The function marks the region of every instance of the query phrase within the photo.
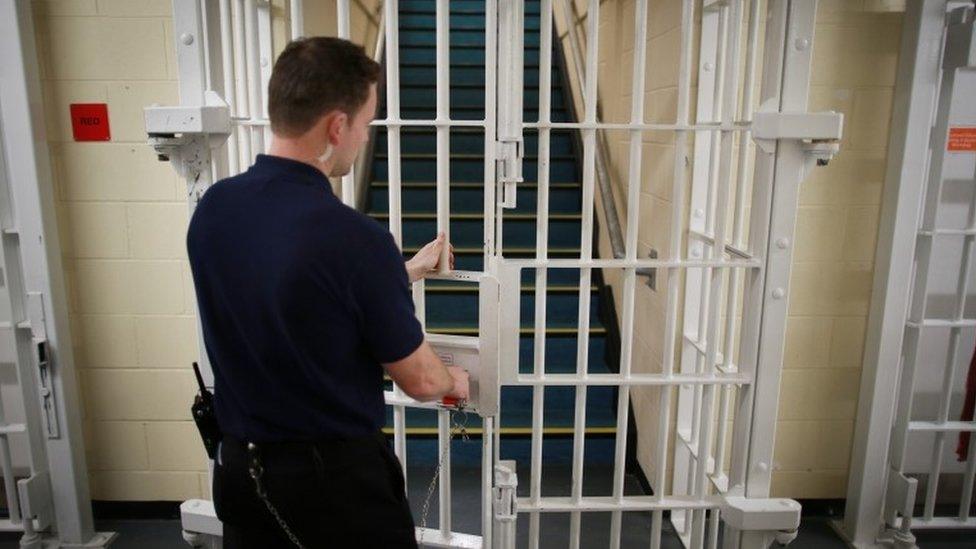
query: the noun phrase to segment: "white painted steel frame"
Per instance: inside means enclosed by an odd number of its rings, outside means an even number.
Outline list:
[[[50,160],[45,138],[43,105],[31,5],[27,0],[0,3],[0,122],[0,280],[0,303],[4,304],[3,340],[12,342],[11,357],[15,363],[16,379],[25,416],[25,424],[8,424],[0,416],[0,459],[9,518],[0,523],[1,530],[24,532],[20,541],[25,547],[40,543],[100,547],[109,543],[115,534],[94,532],[80,415],[81,407],[71,341]],[[28,472],[14,471],[9,436],[18,433],[26,433],[16,444],[27,443]]]
[[[779,142],[776,154],[757,157],[748,242],[743,240],[748,147],[740,146],[731,240],[726,229],[734,140],[743,145],[750,127],[760,14],[755,1],[706,4],[723,26],[721,48],[715,43],[715,58],[727,75],[711,85],[714,114],[690,123],[690,71],[695,1],[683,1],[677,121],[673,124],[644,122],[642,109],[644,62],[634,66],[634,99],[630,123],[602,123],[596,118],[598,18],[588,20],[583,122],[551,123],[551,0],[544,0],[540,60],[540,121],[520,124],[523,129],[538,128],[540,136],[538,241],[534,260],[502,260],[499,240],[503,216],[496,184],[496,134],[499,10],[513,10],[513,0],[486,0],[485,120],[449,120],[449,3],[437,0],[437,115],[434,121],[400,119],[397,1],[389,0],[384,5],[387,101],[387,119],[374,122],[388,130],[390,229],[398,245],[402,245],[400,145],[402,127],[436,127],[438,140],[437,221],[439,230],[449,229],[449,133],[451,128],[482,128],[485,133],[485,270],[536,268],[535,371],[527,375],[513,374],[507,383],[534,386],[530,497],[519,500],[519,509],[530,513],[530,546],[537,546],[539,512],[570,512],[572,545],[579,545],[581,512],[612,511],[612,546],[618,546],[622,511],[644,510],[653,512],[652,546],[659,546],[664,509],[672,511],[672,519],[691,516],[685,542],[700,546],[706,537],[705,509],[713,509],[708,541],[715,545],[721,499],[711,488],[761,498],[767,496],[781,353],[796,190],[806,157],[797,142]],[[665,412],[675,386],[700,403],[682,417],[701,443],[684,445],[708,459],[675,460],[675,468],[690,464],[691,496],[664,494],[670,413],[661,414],[656,451],[659,467],[654,480],[659,494],[647,497],[623,496],[622,476],[629,390],[620,391],[613,496],[600,499],[582,495],[586,386],[661,386]],[[625,259],[594,259],[592,235],[597,130],[626,129],[631,135],[631,164],[628,171],[628,199],[638,196],[642,132],[673,131],[676,138],[671,245],[668,259],[640,260],[637,253],[638,208],[629,208]],[[255,151],[263,150],[267,125],[260,76],[261,18],[256,16],[254,0],[221,0],[220,40],[222,65],[227,68],[221,80],[236,115],[237,141],[228,145],[228,166],[245,167]],[[632,374],[635,278],[637,268],[658,268],[677,280],[681,273],[701,272],[697,335],[716,334],[708,339],[682,337],[683,356],[695,357],[689,367],[674,368],[679,284],[669,284],[664,370],[661,374]],[[776,111],[805,111],[815,2],[771,0],[766,35],[763,96]],[[547,246],[549,138],[552,129],[579,129],[584,141],[582,245],[580,259],[549,259]],[[624,344],[620,374],[587,374],[589,292],[592,268],[624,270]],[[540,496],[543,388],[557,385],[576,386],[572,495],[567,499]],[[545,303],[547,271],[554,268],[577,268],[581,270],[577,374],[544,374]],[[699,256],[680,254],[685,217],[684,157],[690,131],[713,150],[694,165],[708,166],[703,185],[692,185],[691,202],[704,200],[700,225],[688,234],[701,244]],[[482,544],[491,547],[492,469],[499,459],[494,417],[484,418],[482,478]],[[714,398],[719,395],[719,417],[727,418],[731,386],[736,386],[731,470],[726,481],[711,451]],[[720,353],[719,324],[723,295],[727,301],[726,316],[733,317],[739,277],[745,278],[739,364],[732,362],[732,352]],[[446,472],[441,475],[440,531],[424,532],[444,542],[450,536],[449,427],[445,411],[440,413],[438,432]],[[410,401],[397,390],[388,397],[394,406],[395,450],[406,465],[405,407]],[[745,12],[749,13],[746,64],[747,92],[738,97],[739,29]],[[181,86],[201,86],[205,64],[191,56],[181,60]],[[292,37],[302,32],[301,2],[291,1]],[[727,530],[724,543],[733,547],[761,542]],[[647,5],[638,1],[635,34],[646,34]],[[725,318],[725,348],[730,350],[735,321]],[[764,290],[767,277],[777,280],[779,292],[767,296]],[[423,320],[423,283],[413,290]],[[771,230],[785,246],[767,250]],[[177,12],[190,10],[191,0],[176,0]],[[747,471],[746,463],[756,455],[763,462]],[[730,271],[733,289],[725,293],[725,272]],[[806,43],[806,47],[786,50],[784,43]],[[599,1],[590,0],[590,13],[598,13]],[[725,457],[724,441],[719,440],[718,457]],[[765,412],[760,419],[751,415],[754,407]],[[638,60],[647,58],[642,39]],[[340,34],[348,31],[348,22],[340,21]],[[507,93],[504,112],[513,113]],[[338,11],[348,17],[347,5]]]
[[[903,30],[903,47],[896,91],[896,117],[891,138],[886,187],[877,251],[873,299],[866,346],[859,411],[849,487],[849,504],[842,532],[858,547],[872,547],[891,538],[907,545],[915,542],[911,531],[923,528],[976,528],[976,518],[969,513],[976,467],[976,449],[972,443],[962,480],[959,504],[955,516],[935,516],[935,506],[946,436],[975,428],[973,422],[949,421],[949,411],[961,332],[976,327],[976,319],[964,318],[964,307],[973,276],[971,264],[976,211],[976,195],[969,200],[967,225],[964,229],[946,230],[937,224],[946,166],[951,156],[972,154],[946,152],[948,126],[976,126],[971,97],[976,90],[972,6],[965,3],[927,0],[909,5]],[[923,421],[912,421],[916,368],[922,358],[920,342],[923,331],[937,329],[950,331],[938,417]],[[952,318],[929,318],[927,298],[929,275],[933,272],[932,255],[935,238],[961,239],[961,259]],[[922,431],[935,432],[921,517],[915,518],[916,479],[907,475],[906,462],[909,433]]]

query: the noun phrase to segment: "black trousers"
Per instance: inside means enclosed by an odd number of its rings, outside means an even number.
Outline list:
[[[262,480],[267,497],[305,548],[416,548],[414,524],[404,491],[404,478],[400,464],[383,434],[361,439],[265,444],[258,444],[263,470]],[[225,436],[221,444],[220,459],[215,465],[213,493],[217,516],[223,523],[225,549],[262,549],[295,547],[258,495],[249,471],[249,457],[245,442]]]

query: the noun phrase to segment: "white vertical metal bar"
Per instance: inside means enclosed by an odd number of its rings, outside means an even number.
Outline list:
[[[967,455],[966,468],[963,477],[963,483],[957,518],[962,521],[966,520],[969,516],[970,508],[972,502],[974,486],[974,479],[976,479],[976,437],[971,432]]]
[[[244,21],[245,37],[245,47],[249,108],[249,113],[251,121],[261,119],[263,112],[263,94],[261,90],[261,77],[259,55],[259,35],[256,0],[245,0]],[[264,152],[263,136],[259,127],[257,132],[253,126],[250,129],[251,145],[252,151]]]
[[[224,97],[227,102],[232,117],[239,116],[237,105],[237,93],[232,48],[233,42],[232,31],[231,0],[220,0],[219,7],[220,33],[220,43],[222,60]],[[236,127],[232,126],[232,134],[227,141],[228,175],[234,175],[240,172],[240,155],[236,136],[238,132]]]
[[[245,9],[244,0],[231,0],[231,13],[234,75],[235,79],[234,90],[235,88],[236,115],[246,120],[250,118],[251,114],[245,45]],[[254,158],[252,150],[250,126],[244,125],[236,125],[235,137],[238,141],[240,156],[239,166],[242,170],[252,164]]]
[[[350,167],[348,174],[342,175],[341,184],[341,189],[343,203],[355,209],[355,204],[357,192],[356,187],[355,164]],[[338,37],[346,40],[350,39],[350,9],[349,0],[337,0],[337,31]]]
[[[482,547],[487,548],[495,547],[492,543],[492,519],[493,515],[492,500],[492,493],[494,466],[497,461],[493,450],[494,432],[494,417],[485,417],[482,422],[483,426],[482,437],[481,506],[481,519]],[[492,4],[496,0],[486,0],[486,4]]]
[[[350,37],[350,7],[349,0],[337,0],[337,34],[339,38],[348,40]]]
[[[682,256],[682,235],[684,230],[686,202],[685,184],[688,136],[687,131],[677,131],[675,137],[675,142],[673,154],[672,201],[669,252],[670,260],[680,260]],[[678,83],[676,120],[678,124],[688,124],[690,114],[692,39],[694,32],[694,0],[684,0],[682,4],[681,25],[681,45],[678,72]],[[656,497],[660,499],[665,496],[666,473],[668,457],[668,440],[670,436],[670,414],[673,385],[660,388],[657,436],[655,443],[656,469],[653,489]],[[668,270],[667,316],[665,321],[663,363],[663,374],[670,375],[674,373],[675,361],[675,343],[679,310],[679,280],[681,269],[673,268]],[[662,533],[663,511],[656,511],[652,513],[651,549],[660,549]]]
[[[451,506],[451,455],[450,438],[451,420],[449,410],[438,410],[438,452],[440,467],[438,484],[439,492],[439,528],[443,536],[449,536],[451,529]]]
[[[711,118],[714,123],[722,120],[724,103],[722,97],[728,71],[727,66],[729,14],[728,6],[723,4],[717,8],[720,12],[715,69],[716,73],[715,84],[711,91],[713,108]],[[726,144],[718,132],[712,132],[707,136],[710,144],[708,160],[705,207],[700,210],[704,220],[704,232],[711,235],[715,230],[716,193],[725,189],[719,189],[720,155],[720,146]],[[701,268],[699,284],[700,304],[697,313],[696,341],[698,349],[709,344],[714,338],[709,328],[713,327],[710,314],[712,307],[714,283],[714,270]],[[699,440],[699,435],[704,387],[697,386],[693,388],[694,396],[692,410],[691,441]],[[713,357],[704,355],[700,352],[695,354],[696,373],[700,374],[714,367]],[[707,259],[715,254],[717,246],[721,254],[722,244],[716,243],[705,247],[703,255]],[[703,516],[703,511],[692,513],[696,516]],[[693,474],[699,470],[695,467]]]
[[[389,228],[398,247],[402,249],[401,183],[400,176],[400,134],[399,77],[398,4],[397,0],[385,0],[384,6],[386,73],[387,146],[388,180]],[[395,452],[406,472],[406,436],[405,417],[406,411],[404,406],[394,406],[394,444]],[[394,391],[402,395],[402,390],[395,386]]]
[[[643,132],[639,129],[630,130],[625,257],[629,260],[637,260],[641,181]],[[644,120],[644,102],[648,17],[647,0],[637,0],[634,9],[634,61],[632,80],[631,124],[642,124]],[[628,378],[632,370],[635,304],[636,268],[631,267],[623,269],[622,319],[620,332],[621,344],[619,371],[622,378]],[[624,496],[625,465],[631,388],[620,385],[618,393],[613,481],[613,497],[619,500]],[[615,511],[611,514],[610,547],[616,549],[620,548],[622,519],[622,511]]]
[[[593,127],[583,129],[583,173],[581,239],[581,259],[585,261],[593,257],[593,240],[592,236],[595,181],[596,131]],[[599,16],[600,0],[590,0],[587,11],[586,56],[584,105],[584,122],[591,124],[596,124],[598,71]],[[572,483],[572,499],[578,503],[582,496],[585,421],[586,423],[586,386],[581,385],[576,387],[573,442]],[[592,268],[583,266],[580,270],[579,304],[578,315],[577,376],[585,378],[588,374],[588,353],[590,332],[589,317]],[[570,527],[570,548],[579,548],[581,519],[580,512],[572,512]]]
[[[451,119],[450,108],[450,5],[448,0],[437,0],[436,5],[436,117],[435,121],[437,142],[436,167],[436,206],[437,232],[445,234],[445,244],[442,248],[440,259],[440,272],[444,273],[450,270],[449,260],[450,252],[450,129],[448,125]]]
[[[260,107],[260,117],[263,121],[268,119],[267,102],[267,93],[274,61],[274,51],[272,31],[272,6],[270,0],[261,0],[256,3],[256,19],[258,42],[258,69],[260,73],[259,85]],[[265,146],[263,152],[267,152],[266,146],[270,144],[270,138],[262,131],[262,141]]]
[[[750,0],[745,78],[742,88],[742,100],[738,119],[746,123],[751,122],[753,113],[753,92],[755,85],[758,50],[759,26],[761,12],[758,0]],[[750,145],[746,140],[747,134],[741,134],[738,153],[736,192],[734,210],[732,243],[736,247],[744,250],[745,208],[745,196],[746,186],[749,181],[749,159]],[[726,309],[725,350],[723,363],[726,370],[731,369],[736,338],[736,314],[740,294],[739,289],[742,282],[743,270],[732,269],[730,274],[729,293]],[[717,468],[724,467],[728,447],[725,443],[728,427],[728,418],[731,387],[723,386],[721,391],[718,432],[717,438],[718,446],[715,463]],[[717,531],[713,531],[713,537],[717,535]]]
[[[450,154],[450,127],[446,124],[450,123],[450,81],[449,77],[450,51],[450,17],[448,0],[436,0],[435,12],[436,54],[436,114],[435,118],[437,142],[436,149],[436,204],[437,230],[444,233],[447,237],[441,252],[440,263],[440,272],[449,272],[450,238],[450,200],[449,196]],[[439,485],[439,495],[440,531],[445,536],[449,535],[451,528],[451,502],[450,421],[450,412],[440,411],[438,415],[441,466]]]
[[[738,86],[739,48],[741,24],[741,0],[731,0],[725,8],[725,27],[721,76],[718,90],[721,94],[720,117],[723,124],[729,124],[734,120]],[[734,132],[722,131],[720,136],[719,157],[715,179],[717,183],[714,206],[707,215],[711,218],[714,235],[714,245],[710,247],[708,256],[723,261],[726,241],[729,189],[732,182],[732,160]],[[712,296],[708,309],[707,340],[704,375],[711,376],[715,375],[719,346],[719,332],[718,327],[725,274],[723,268],[708,268],[706,279],[710,279],[708,294]],[[704,499],[708,486],[708,464],[711,454],[713,421],[712,410],[715,389],[714,385],[708,385],[704,389],[706,395],[702,402],[701,425],[701,435],[698,439],[698,452],[695,476],[696,483],[695,494]],[[704,541],[705,511],[696,511],[693,525],[692,544],[699,547]],[[713,510],[710,515],[712,523],[713,540],[717,539],[719,510]],[[731,349],[727,348],[724,355],[731,356]],[[721,404],[727,403],[727,393]],[[724,440],[718,440],[719,447],[723,444]],[[722,465],[716,462],[714,467],[718,468]],[[730,317],[734,317],[731,311],[727,311]]]
[[[289,6],[290,20],[290,36],[292,40],[294,40],[304,36],[304,7],[303,0],[290,0]]]
[[[11,458],[10,443],[8,436],[5,432],[0,435],[0,463],[3,469],[3,480],[4,492],[10,521],[15,524],[19,524],[22,519],[15,475],[13,468],[13,463]],[[0,409],[0,424],[7,424]]]
[[[540,126],[538,140],[537,216],[536,233],[536,258],[543,261],[548,257],[548,244],[550,156],[551,129]],[[553,17],[552,0],[541,0],[540,9],[539,94],[539,121],[545,123],[551,122],[552,21]],[[533,387],[530,478],[530,497],[537,502],[541,496],[542,456],[544,417],[544,387],[537,385]],[[539,375],[544,374],[546,357],[545,346],[546,338],[547,284],[548,270],[540,267],[535,271],[535,287],[534,350],[533,373]],[[540,513],[532,513],[529,518],[529,549],[539,549]]]
[[[497,99],[497,53],[498,11],[497,0],[485,0],[486,29],[485,36],[485,117],[484,121],[485,133],[484,141],[485,153],[484,178],[484,240],[483,269],[487,270],[492,259],[496,253],[496,167],[495,154]]]

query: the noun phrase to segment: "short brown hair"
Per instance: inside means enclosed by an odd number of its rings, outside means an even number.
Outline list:
[[[381,70],[380,65],[367,56],[363,47],[343,39],[328,37],[299,38],[288,44],[275,63],[269,83],[268,110],[272,130],[277,134],[293,137],[307,132],[321,116],[334,109],[340,109],[351,117],[367,102],[370,84],[378,82]]]

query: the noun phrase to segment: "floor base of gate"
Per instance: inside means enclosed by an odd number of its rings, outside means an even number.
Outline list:
[[[65,543],[57,539],[56,535],[47,536],[42,534],[32,541],[26,541],[22,538],[19,542],[19,547],[26,549],[98,549],[107,547],[118,538],[117,532],[96,532],[88,542],[75,544],[69,543]]]
[[[216,515],[213,501],[194,499],[183,502],[180,507],[181,521],[184,540],[192,547],[206,547],[214,549],[220,549],[223,530],[222,524]],[[428,528],[424,529],[417,527],[416,532],[417,540],[421,547],[463,549],[481,549],[483,545],[482,537],[476,535],[452,532],[446,535],[438,529]]]

